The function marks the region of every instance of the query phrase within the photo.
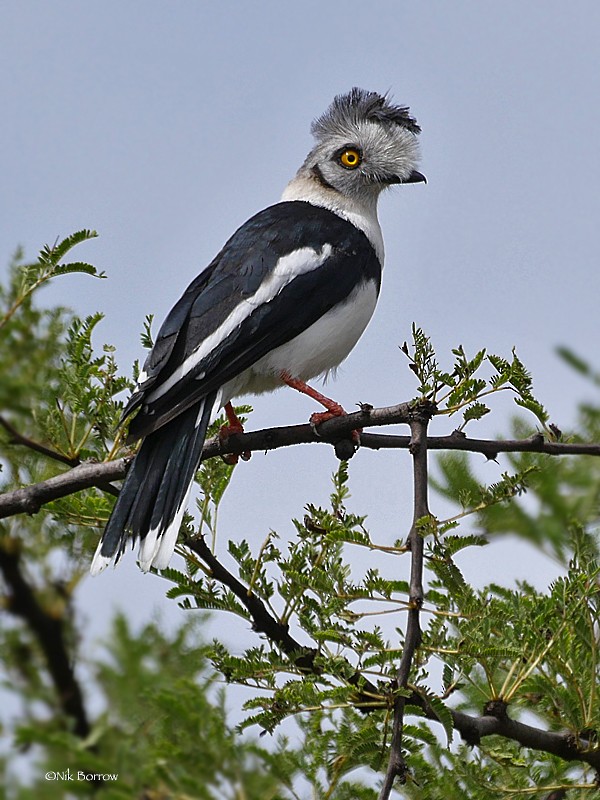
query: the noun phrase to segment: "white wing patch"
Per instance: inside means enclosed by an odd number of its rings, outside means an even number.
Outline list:
[[[299,276],[317,269],[329,258],[333,251],[333,246],[326,244],[319,250],[312,248],[301,248],[279,259],[271,274],[261,283],[254,295],[241,301],[218,328],[199,345],[165,382],[148,394],[147,402],[151,403],[166,393],[199,364],[203,359],[252,314],[255,308],[267,303],[273,299],[290,283]]]

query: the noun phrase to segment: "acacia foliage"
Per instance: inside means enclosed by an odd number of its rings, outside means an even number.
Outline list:
[[[566,790],[568,799],[591,796],[596,790],[600,723],[598,635],[598,520],[600,473],[597,459],[581,456],[558,459],[526,452],[506,456],[494,485],[483,487],[467,454],[440,455],[436,490],[457,507],[447,520],[429,514],[417,521],[426,566],[420,642],[414,654],[408,685],[398,689],[397,678],[411,598],[406,541],[410,519],[398,520],[397,539],[369,529],[368,517],[351,508],[349,466],[344,461],[335,473],[328,507],[307,503],[288,531],[262,531],[230,541],[225,557],[214,558],[219,506],[235,471],[216,458],[205,461],[198,475],[198,514],[185,519],[179,546],[184,566],[162,571],[171,586],[167,596],[182,607],[181,629],[167,634],[154,622],[135,634],[121,615],[111,621],[104,648],[83,654],[76,592],[113,501],[109,487],[101,486],[52,502],[34,517],[17,516],[0,523],[0,559],[5,623],[0,635],[8,691],[19,699],[18,718],[3,723],[12,746],[4,754],[6,792],[12,798],[79,796],[167,798],[298,798],[376,798],[387,761],[397,695],[405,695],[402,747],[409,768],[394,796],[440,798],[544,797]],[[0,293],[0,450],[2,491],[43,480],[87,460],[105,461],[126,454],[117,424],[124,394],[134,380],[119,373],[111,345],[97,346],[101,314],[81,320],[65,309],[39,309],[34,294],[47,281],[76,270],[103,277],[83,262],[62,263],[71,249],[93,235],[84,231],[44,251],[34,265],[17,258]],[[449,370],[440,369],[430,340],[415,326],[412,343],[402,348],[417,382],[415,405],[456,420],[461,434],[489,412],[492,396],[508,390],[549,439],[561,436],[534,395],[531,377],[515,353],[507,359],[480,351],[471,359],[457,346]],[[460,566],[465,552],[507,532],[522,536],[563,563],[563,575],[543,592],[526,583],[475,587]],[[557,732],[577,751],[571,760],[547,751],[543,745],[523,747],[515,736],[485,736],[470,741],[460,714],[476,721],[503,713],[542,732]],[[204,612],[241,617],[257,637],[244,651],[226,638],[203,643],[197,625]],[[59,764],[89,773],[120,773],[119,781],[47,782],[43,774]],[[600,441],[600,408],[583,406],[574,440]],[[227,721],[225,683],[247,688],[238,731]],[[597,383],[592,367],[568,351],[563,356]],[[26,781],[13,759],[18,750],[29,752]],[[55,633],[50,645],[34,621],[35,615]],[[529,436],[532,425],[520,417],[513,433]],[[70,674],[57,671],[61,654],[76,668]],[[281,733],[288,719],[297,723],[292,741]],[[64,699],[81,692],[79,709]],[[141,339],[151,345],[150,318]],[[89,714],[90,698],[105,710]],[[257,732],[272,733],[267,747]]]

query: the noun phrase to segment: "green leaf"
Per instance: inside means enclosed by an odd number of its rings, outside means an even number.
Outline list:
[[[81,243],[92,239],[98,236],[97,232],[93,230],[83,229],[68,236],[53,246],[46,245],[40,253],[39,258],[40,262],[49,265],[57,265],[67,253],[77,245]]]
[[[151,327],[153,322],[154,316],[153,314],[149,314],[145,316],[144,324],[144,328],[141,335],[141,343],[144,348],[150,350],[154,346],[153,335],[152,337]]]
[[[476,420],[480,419],[487,414],[490,413],[490,408],[484,404],[480,402],[476,402],[466,408],[463,412],[463,418],[465,423],[471,420]]]
[[[549,416],[544,407],[538,401],[531,397],[518,397],[513,399],[516,404],[528,410],[535,415],[540,422],[545,425],[548,422]]]
[[[437,719],[442,725],[447,737],[447,744],[449,748],[452,741],[454,726],[452,715],[450,710],[438,696],[424,686],[415,687],[415,691],[426,699],[428,704],[436,715]]]
[[[98,272],[96,268],[92,265],[84,262],[72,262],[70,263],[56,266],[53,271],[55,275],[60,275],[76,273],[88,274],[98,278],[106,278],[106,274],[103,272]]]
[[[464,549],[472,546],[481,547],[489,544],[489,540],[485,536],[472,534],[473,535],[468,535],[445,536],[443,540],[443,552],[445,556],[452,556]]]

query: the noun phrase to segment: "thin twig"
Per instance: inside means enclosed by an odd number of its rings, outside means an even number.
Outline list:
[[[10,435],[9,444],[20,445],[24,446],[31,450],[72,467],[74,467],[81,463],[78,458],[72,458],[42,444],[23,435],[7,420],[0,415],[0,426]]]
[[[20,445],[49,458],[53,460],[58,461],[72,467],[80,466],[81,462],[80,457],[69,457],[59,451],[55,450],[44,445],[21,434],[10,422],[0,415],[0,427],[10,434],[9,444]],[[94,485],[113,496],[118,496],[119,492],[117,488],[113,486],[108,482],[104,483],[99,482]]]

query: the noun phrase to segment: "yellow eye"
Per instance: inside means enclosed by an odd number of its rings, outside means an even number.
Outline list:
[[[345,167],[349,169],[353,169],[359,166],[361,162],[361,155],[359,151],[355,149],[348,148],[341,153],[339,157],[340,163]]]

